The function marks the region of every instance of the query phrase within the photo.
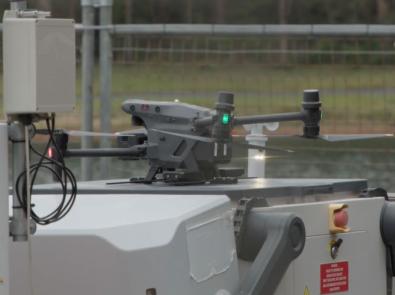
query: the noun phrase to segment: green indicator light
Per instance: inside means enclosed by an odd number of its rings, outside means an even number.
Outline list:
[[[228,125],[230,121],[230,115],[228,114],[223,114],[222,118],[222,122],[224,125]]]

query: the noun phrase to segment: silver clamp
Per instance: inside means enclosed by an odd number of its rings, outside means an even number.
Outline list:
[[[17,13],[17,17],[22,18],[35,18],[40,19],[47,18],[51,17],[51,12],[46,11],[32,10],[18,10]]]
[[[259,197],[253,198],[244,198],[240,199],[237,205],[234,215],[233,224],[234,222],[234,231],[236,243],[236,247],[237,251],[240,251],[240,244],[242,243],[242,239],[245,229],[245,220],[248,215],[253,208],[258,207],[267,207],[268,204],[265,198]]]
[[[113,6],[113,0],[81,0],[81,5],[84,6],[102,7],[109,6]]]

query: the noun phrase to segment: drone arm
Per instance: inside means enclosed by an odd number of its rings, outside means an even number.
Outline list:
[[[214,117],[210,116],[211,117],[200,118],[202,119],[196,119],[194,122],[194,126],[200,128],[200,127],[204,127],[212,125],[214,121]]]
[[[245,125],[259,123],[284,122],[285,121],[301,121],[304,123],[303,136],[307,138],[318,138],[320,131],[320,123],[322,115],[321,109],[321,104],[318,90],[305,90],[303,99],[302,108],[301,112],[270,115],[255,116],[243,117],[238,117],[234,118],[233,123],[234,126],[241,125]]]
[[[233,123],[234,126],[243,125],[255,124],[262,123],[283,122],[286,121],[304,121],[306,117],[306,113],[304,112],[295,112],[293,113],[283,113],[279,114],[267,115],[249,116],[235,117]]]
[[[136,157],[143,156],[146,151],[146,146],[141,145],[139,146],[135,146],[131,148],[115,148],[81,149],[67,149],[64,153],[64,157],[124,157],[122,156]]]

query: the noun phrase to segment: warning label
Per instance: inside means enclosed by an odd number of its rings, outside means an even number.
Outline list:
[[[320,266],[321,294],[329,294],[343,292],[347,292],[349,289],[349,267],[348,262],[340,262],[336,263],[324,264]]]

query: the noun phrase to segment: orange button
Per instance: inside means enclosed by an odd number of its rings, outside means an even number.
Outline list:
[[[348,214],[348,210],[346,209],[342,209],[338,211],[335,211],[334,216],[334,224],[336,227],[345,228],[347,227],[349,218]]]

